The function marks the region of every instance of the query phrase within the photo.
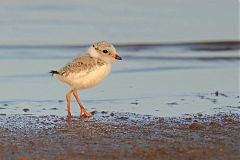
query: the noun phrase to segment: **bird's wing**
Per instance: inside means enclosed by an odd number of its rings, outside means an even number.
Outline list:
[[[98,68],[104,65],[104,62],[98,59],[92,57],[88,54],[85,54],[85,55],[78,57],[74,59],[69,63],[65,66],[59,71],[60,75],[66,77],[72,74],[77,74],[79,76],[84,76],[88,74]]]

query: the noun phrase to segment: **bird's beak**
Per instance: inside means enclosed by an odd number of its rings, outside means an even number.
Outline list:
[[[118,55],[116,54],[114,58],[117,60],[122,60],[122,58]]]

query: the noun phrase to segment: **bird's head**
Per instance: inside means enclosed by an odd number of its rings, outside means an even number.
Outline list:
[[[92,57],[98,58],[104,61],[109,63],[110,62],[114,61],[115,60],[122,60],[122,58],[118,55],[116,50],[114,46],[110,43],[103,41],[101,42],[99,42],[94,44],[90,47],[89,52]]]

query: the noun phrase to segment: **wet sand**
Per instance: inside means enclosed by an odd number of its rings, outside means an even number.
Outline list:
[[[80,119],[76,117],[69,119],[65,117],[55,116],[4,115],[0,116],[0,155],[1,159],[20,159],[24,160],[31,159],[116,159],[194,159],[210,159],[223,160],[240,159],[240,154],[239,150],[240,146],[240,114],[228,114],[224,113],[209,115],[202,115],[201,113],[194,115],[186,115],[180,118],[165,118],[125,113],[95,112],[94,118],[86,119]]]

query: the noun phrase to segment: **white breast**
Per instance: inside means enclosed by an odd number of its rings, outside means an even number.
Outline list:
[[[72,73],[70,74],[66,77],[57,77],[57,78],[66,83],[67,83],[72,86],[73,89],[84,89],[92,87],[98,84],[109,74],[111,66],[110,64],[105,64],[105,65],[98,67],[94,70],[88,73],[84,72],[76,73]]]

